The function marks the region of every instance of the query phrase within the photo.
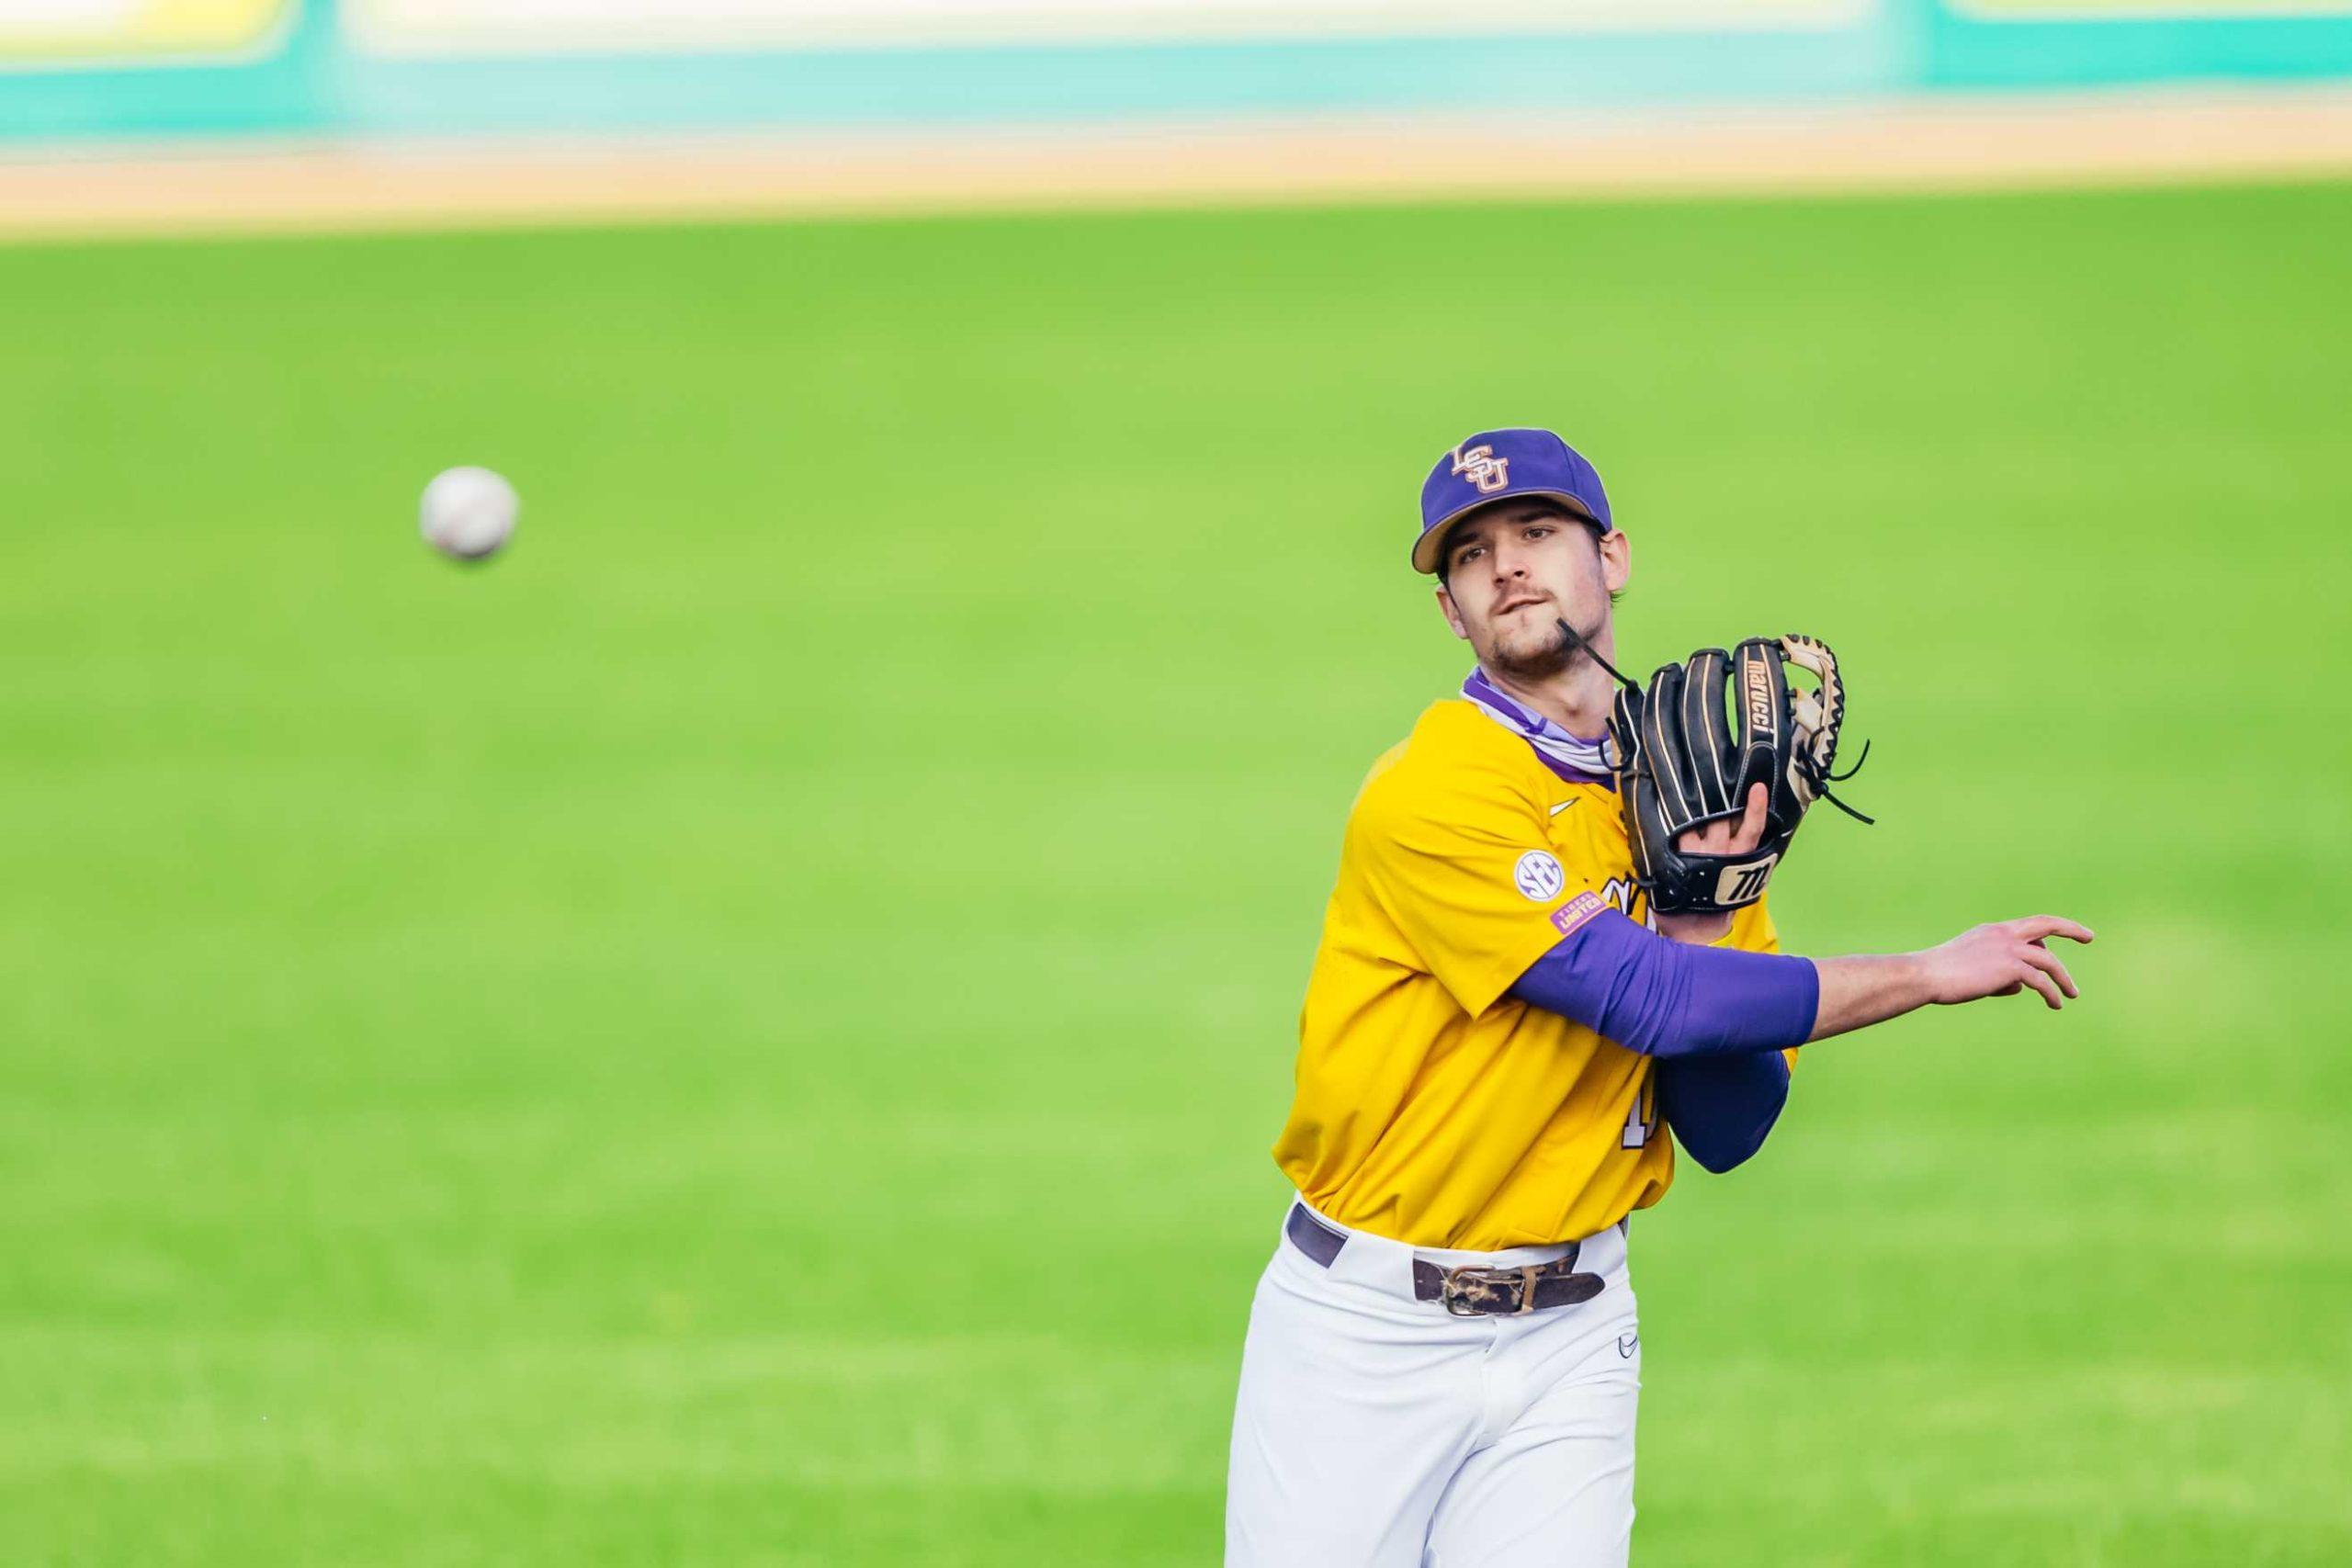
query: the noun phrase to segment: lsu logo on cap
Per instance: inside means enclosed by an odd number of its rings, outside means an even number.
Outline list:
[[[1490,445],[1454,448],[1451,471],[1453,476],[1465,478],[1483,494],[1503,490],[1508,484],[1509,459],[1495,457]]]

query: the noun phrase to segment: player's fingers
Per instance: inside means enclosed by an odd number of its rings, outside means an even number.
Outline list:
[[[2064,964],[2054,955],[2037,943],[2028,943],[2021,949],[2020,955],[2027,963],[2052,977],[2068,998],[2079,998],[2079,990]]]
[[[2038,968],[2021,962],[2018,977],[2023,985],[2030,987],[2042,997],[2048,1006],[2053,1010],[2063,1007],[2063,998],[2056,981]]]
[[[1758,848],[1763,835],[1768,807],[1769,792],[1765,784],[1759,783],[1751,786],[1742,812],[1733,847],[1733,852],[1744,853]]]
[[[1688,853],[1717,855],[1733,852],[1734,824],[1728,820],[1721,820],[1687,830],[1678,838],[1678,844]]]
[[[1723,819],[1683,831],[1677,839],[1678,846],[1687,853],[1724,855],[1747,853],[1759,845],[1765,830],[1769,810],[1770,790],[1764,784],[1751,786],[1738,820]]]
[[[2051,915],[2039,915],[2012,922],[2018,935],[2026,941],[2040,941],[2052,935],[2063,936],[2078,942],[2090,943],[2096,935],[2089,928],[2071,919]]]

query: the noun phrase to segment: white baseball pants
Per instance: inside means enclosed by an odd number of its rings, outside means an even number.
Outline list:
[[[1227,1568],[1599,1568],[1628,1562],[1641,1347],[1622,1227],[1585,1240],[1577,1268],[1602,1275],[1606,1288],[1589,1302],[1512,1316],[1453,1317],[1442,1303],[1415,1300],[1411,1259],[1512,1269],[1564,1257],[1566,1245],[1486,1254],[1420,1249],[1323,1221],[1346,1239],[1329,1267],[1321,1267],[1284,1235],[1258,1284],[1245,1345],[1230,1454],[1227,1514]]]

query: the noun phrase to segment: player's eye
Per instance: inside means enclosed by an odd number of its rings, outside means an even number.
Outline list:
[[[1525,533],[1525,536],[1532,540],[1538,540],[1548,536],[1556,530],[1550,525],[1537,525],[1529,526]]]
[[[1469,546],[1457,552],[1453,561],[1457,567],[1474,558],[1480,551],[1482,547]]]

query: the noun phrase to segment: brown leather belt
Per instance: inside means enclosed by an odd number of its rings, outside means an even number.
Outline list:
[[[1514,1315],[1587,1302],[1600,1293],[1605,1284],[1600,1274],[1576,1271],[1581,1243],[1572,1246],[1566,1256],[1545,1264],[1513,1269],[1470,1266],[1447,1267],[1416,1256],[1411,1266],[1415,1295],[1418,1300],[1442,1302],[1448,1313],[1457,1316]],[[1317,1266],[1329,1269],[1346,1243],[1346,1235],[1319,1221],[1302,1205],[1295,1204],[1285,1221],[1285,1235]]]

